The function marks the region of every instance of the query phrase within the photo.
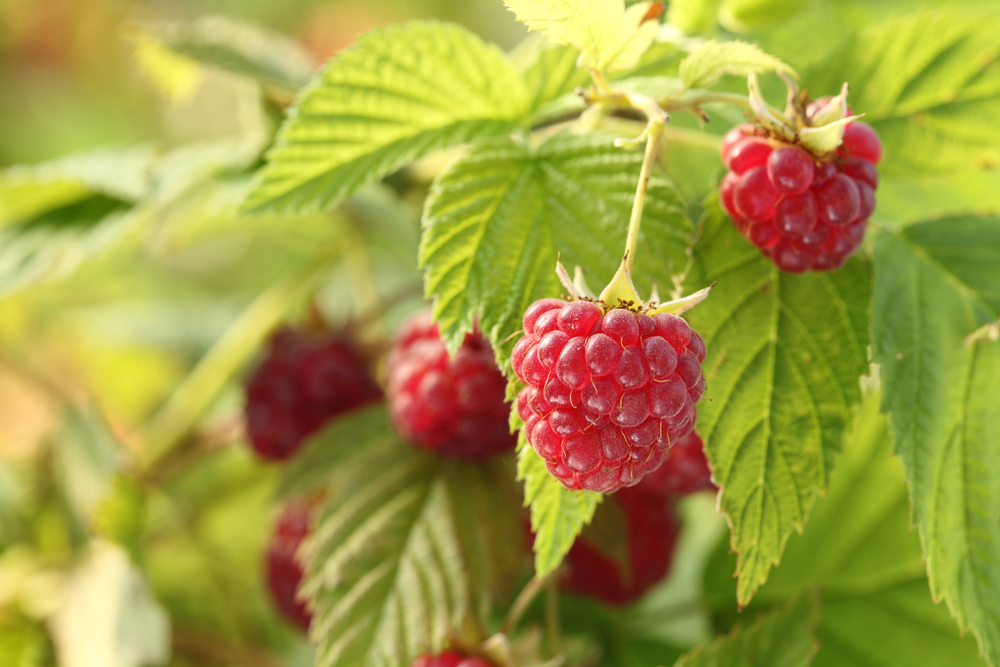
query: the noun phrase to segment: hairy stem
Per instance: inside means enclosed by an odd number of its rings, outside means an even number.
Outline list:
[[[653,164],[662,138],[667,115],[663,113],[661,118],[651,118],[645,132],[646,146],[628,229],[625,253],[625,264],[627,272],[631,275],[633,268],[644,206]]]

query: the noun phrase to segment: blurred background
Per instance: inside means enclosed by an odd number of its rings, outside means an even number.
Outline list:
[[[255,460],[241,441],[241,382],[267,333],[279,323],[320,316],[336,326],[378,310],[387,316],[364,333],[374,345],[420,302],[421,282],[415,263],[422,196],[439,163],[422,164],[402,181],[370,188],[333,213],[308,216],[241,218],[234,210],[295,91],[324,61],[369,28],[409,19],[433,17],[457,22],[509,50],[528,34],[496,0],[0,0],[0,305],[0,666],[137,667],[141,665],[288,667],[312,665],[312,654],[301,633],[278,617],[264,591],[261,558],[276,514],[273,500],[278,471]],[[686,35],[733,33],[758,41],[801,71],[816,64],[857,31],[890,15],[953,2],[939,0],[717,0],[672,3],[667,17]],[[714,146],[698,158],[697,185],[678,183],[692,203],[704,195],[718,163]],[[704,545],[690,552],[703,561],[723,534],[718,525],[695,531]],[[222,41],[247,49],[224,63],[213,50]],[[317,262],[329,269],[311,301],[301,295],[315,280]],[[989,9],[997,0],[965,0],[966,9]]]

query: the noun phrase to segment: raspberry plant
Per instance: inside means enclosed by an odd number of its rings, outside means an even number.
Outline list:
[[[237,134],[212,142],[95,149],[0,175],[0,370],[50,417],[30,450],[0,449],[0,582],[0,664],[274,664],[355,667],[723,666],[1000,665],[1000,180],[1000,54],[997,10],[845,8],[835,0],[798,8],[776,1],[503,0],[530,34],[508,53],[454,22],[419,20],[370,30],[315,69],[298,41],[225,16],[131,27],[136,66],[172,107],[196,90],[233,93],[212,107]],[[315,331],[319,321],[341,332],[334,340]],[[82,622],[106,643],[80,640]]]

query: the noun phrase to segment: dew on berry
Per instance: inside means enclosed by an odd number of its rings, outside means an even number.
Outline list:
[[[655,381],[665,381],[673,374],[677,366],[677,353],[665,339],[657,336],[646,339],[643,344],[646,362]]]
[[[602,332],[613,340],[618,342],[623,346],[632,346],[639,342],[639,327],[633,314],[626,309],[614,308],[606,314],[602,326]]]
[[[567,342],[558,358],[556,365],[556,377],[571,389],[582,389],[586,384],[589,378],[589,371],[585,354],[585,339],[581,337],[576,337]]]

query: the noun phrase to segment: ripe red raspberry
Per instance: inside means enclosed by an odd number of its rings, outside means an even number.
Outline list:
[[[509,408],[505,402],[506,382],[496,365],[491,345],[477,330],[467,335],[454,357],[450,358],[430,313],[420,313],[404,326],[389,357],[388,398],[391,416],[398,430],[415,446],[448,455],[469,458],[481,458],[512,449],[517,437],[509,432]]]
[[[642,486],[660,493],[671,496],[686,495],[703,490],[713,490],[718,489],[712,481],[710,468],[705,454],[703,441],[696,430],[673,444],[668,453],[666,460],[661,467],[648,475],[643,481]]]
[[[808,270],[829,270],[839,268],[859,247],[864,237],[868,219],[875,207],[874,191],[878,183],[876,165],[881,155],[881,145],[875,131],[867,124],[855,121],[846,127],[842,144],[832,155],[816,157],[802,147],[764,136],[763,131],[751,125],[741,125],[730,131],[724,139],[721,154],[729,170],[720,187],[720,202],[741,234],[760,249],[782,270],[796,273]]]
[[[311,619],[311,614],[304,602],[297,598],[297,592],[303,576],[303,570],[296,557],[297,550],[309,531],[311,508],[305,502],[293,501],[286,505],[277,523],[267,551],[266,563],[267,583],[273,600],[282,614],[302,628],[307,630]]]
[[[579,537],[566,556],[567,573],[560,583],[563,588],[572,592],[596,598],[613,605],[624,605],[635,601],[668,575],[679,531],[679,524],[670,497],[660,492],[644,480],[637,486],[621,490],[608,498],[605,502],[617,503],[624,512],[626,523],[627,569],[623,569],[618,561],[588,542],[584,536]]]
[[[247,384],[245,413],[248,436],[255,451],[264,459],[283,460],[291,456],[306,438],[332,418],[382,397],[381,390],[369,374],[367,367],[351,344],[339,336],[327,336],[285,329],[276,333],[270,340],[268,354],[251,376]]]
[[[474,656],[465,656],[459,653],[452,651],[448,651],[438,655],[425,654],[421,656],[413,663],[412,667],[494,667],[491,663],[480,657]]]
[[[570,301],[543,299],[529,306],[523,318],[524,337],[516,344],[512,356],[513,370],[525,385],[518,397],[518,409],[528,442],[545,461],[549,472],[568,488],[609,492],[638,483],[643,476],[661,465],[671,444],[691,431],[696,419],[695,405],[706,390],[701,365],[705,357],[705,344],[680,316],[669,314],[648,315],[617,307],[606,312],[597,303],[584,300]]]

